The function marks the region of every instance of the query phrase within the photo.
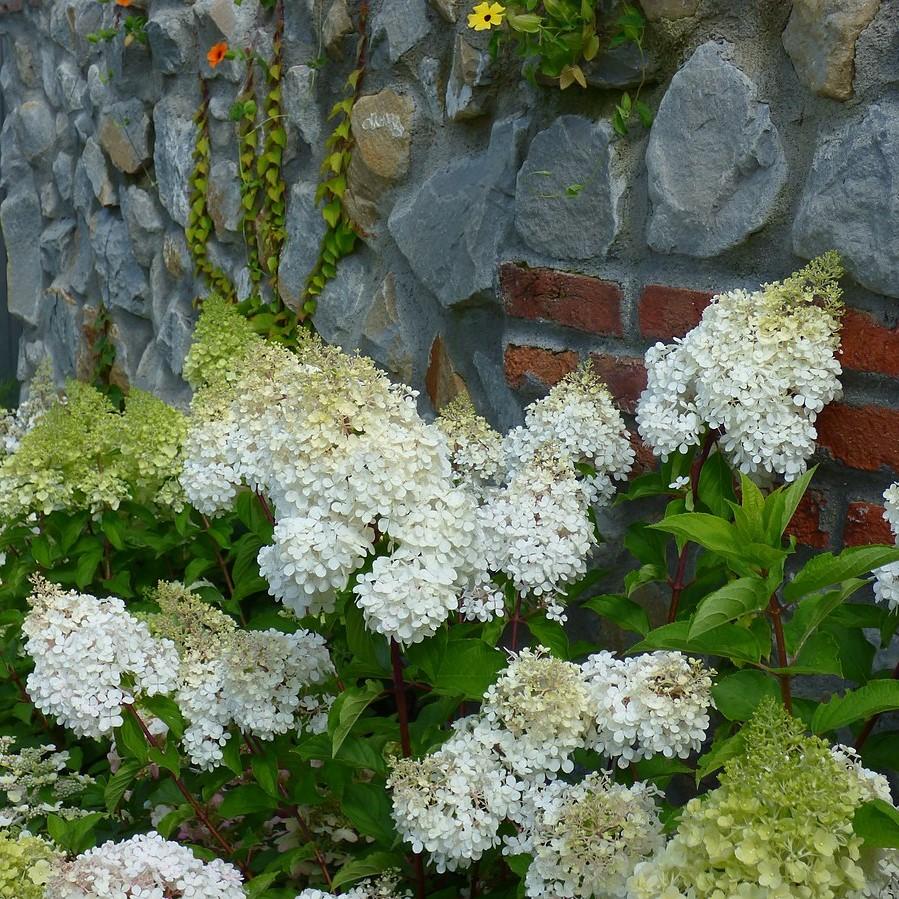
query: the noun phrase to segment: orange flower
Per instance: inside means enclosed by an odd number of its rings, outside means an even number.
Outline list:
[[[207,60],[211,68],[216,68],[225,58],[228,51],[228,44],[225,42],[221,42],[214,45],[209,51],[207,55]]]
[[[128,7],[132,5],[132,0],[115,0],[117,5],[123,7]]]

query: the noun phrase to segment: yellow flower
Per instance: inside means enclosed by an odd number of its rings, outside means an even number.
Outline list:
[[[473,8],[472,12],[468,17],[468,23],[469,27],[477,31],[488,30],[494,27],[499,27],[502,23],[505,12],[505,7],[498,3],[482,2]]]

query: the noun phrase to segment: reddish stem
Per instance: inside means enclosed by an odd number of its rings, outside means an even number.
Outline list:
[[[868,719],[859,734],[855,742],[855,749],[860,752],[871,735],[876,725],[880,719],[882,713],[878,713]],[[899,663],[897,663],[892,675],[892,679],[899,680]]]
[[[227,587],[230,597],[234,597],[234,584],[226,562],[219,549],[214,537],[210,535],[218,565],[221,571]],[[207,533],[211,530],[211,523],[206,515],[202,515],[202,519]]]
[[[197,817],[228,856],[233,858],[235,852],[234,848],[215,826],[204,809],[186,786],[181,778],[171,771],[166,769],[179,791],[191,806]],[[126,704],[125,709],[135,719],[149,745],[158,750],[160,746],[155,736],[151,733],[138,712],[132,704]],[[246,879],[252,878],[252,874],[246,866],[240,860],[233,859]]]
[[[275,525],[275,517],[268,503],[264,497],[260,492],[256,491],[255,494],[260,505],[270,524]]]
[[[516,652],[518,648],[518,643],[519,633],[518,628],[521,621],[521,611],[522,599],[520,593],[516,595],[516,601],[511,622],[510,647],[511,651]]]
[[[393,674],[393,684],[399,722],[402,751],[404,756],[408,758],[412,755],[411,740],[406,692],[406,686],[404,680],[402,654],[399,644],[391,638],[391,655]],[[415,873],[417,899],[426,899],[425,869],[421,855],[416,853],[413,857],[413,865]]]
[[[790,665],[785,642],[782,617],[783,608],[776,594],[772,594],[769,602],[768,611],[774,630],[779,667],[786,668]],[[788,712],[792,714],[793,708],[791,686],[791,678],[789,674],[782,673],[777,675],[780,685],[783,703]]]

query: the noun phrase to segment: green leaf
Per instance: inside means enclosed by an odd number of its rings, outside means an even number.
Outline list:
[[[116,741],[120,755],[124,758],[133,758],[145,764],[148,758],[148,746],[145,735],[138,724],[130,714],[125,714],[122,725],[116,732]]]
[[[278,807],[278,800],[268,795],[265,791],[255,784],[247,784],[235,788],[227,792],[218,809],[219,814],[224,818],[229,818],[262,812],[271,813]]]
[[[343,743],[351,731],[356,722],[365,710],[382,692],[381,684],[373,680],[367,680],[364,687],[350,688],[339,695],[332,706],[329,713],[329,731],[331,735],[332,751],[332,757],[336,757]]]
[[[764,698],[769,697],[779,700],[779,688],[775,680],[763,672],[753,669],[746,669],[724,677],[712,687],[712,693],[717,709],[730,721],[745,721],[751,718],[757,706]]]
[[[695,780],[697,787],[703,779],[716,771],[721,769],[727,761],[743,754],[746,746],[744,733],[741,729],[735,734],[720,740],[716,739],[708,751],[697,760],[697,766],[695,774]]]
[[[524,33],[539,33],[541,29],[542,19],[539,15],[533,14],[519,14],[507,13],[506,20],[511,28],[516,31]]]
[[[645,636],[650,632],[651,627],[648,615],[642,607],[632,600],[620,595],[604,595],[589,599],[583,605],[599,615],[610,619],[623,629]]]
[[[756,577],[747,577],[732,581],[708,596],[701,602],[690,623],[689,638],[694,639],[715,628],[762,609],[768,605],[771,593],[770,586],[766,580]]]
[[[96,812],[70,820],[66,820],[54,814],[49,815],[47,819],[47,830],[54,841],[61,847],[74,855],[80,854],[94,845],[95,841],[93,831],[96,826],[106,815]]]
[[[536,642],[550,650],[552,654],[558,658],[567,660],[570,656],[569,638],[560,622],[548,620],[544,615],[530,617],[527,622],[527,626]]]
[[[879,567],[899,560],[899,547],[882,545],[870,545],[847,548],[835,556],[831,553],[823,553],[812,558],[784,588],[784,597],[790,602],[834,584],[841,583],[868,573]]]
[[[865,584],[865,580],[854,578],[842,584],[839,590],[808,596],[801,601],[796,608],[790,621],[786,623],[784,628],[787,645],[792,655],[798,653],[812,633],[848,598]]]
[[[766,533],[771,543],[782,537],[790,523],[816,471],[817,465],[807,471],[788,486],[776,490],[767,498],[764,511],[765,527]]]
[[[332,879],[331,887],[335,890],[343,886],[361,879],[382,874],[386,871],[401,867],[403,863],[402,856],[393,853],[383,852],[376,852],[359,859],[353,859],[342,866]]]
[[[254,755],[251,760],[251,768],[257,784],[269,795],[277,799],[280,794],[278,786],[279,770],[276,758],[272,755]]]
[[[372,837],[389,846],[393,844],[396,836],[391,814],[392,805],[388,793],[382,784],[370,783],[354,783],[347,786],[341,802],[341,809],[344,813],[362,834]]]
[[[142,696],[140,700],[141,706],[147,709],[156,717],[163,721],[169,728],[175,739],[181,740],[185,729],[185,722],[179,707],[175,701],[165,696],[158,695],[153,697]]]
[[[899,810],[889,803],[879,799],[875,799],[861,805],[854,814],[853,827],[856,834],[861,837],[866,845],[870,847],[892,849],[899,848]]]
[[[745,543],[740,540],[736,528],[728,522],[714,515],[703,513],[685,513],[671,516],[651,526],[656,529],[670,533],[681,539],[696,543],[714,552],[727,556],[741,557]]]
[[[816,710],[811,723],[811,730],[817,734],[839,729],[857,721],[885,712],[899,709],[899,680],[874,680],[855,690],[848,691],[841,696],[835,696],[829,702],[820,704]]]
[[[194,811],[186,801],[185,803],[169,813],[156,825],[156,830],[159,834],[167,839],[171,836],[176,827],[180,827],[185,821],[189,821],[193,817]]]
[[[703,466],[699,477],[698,488],[699,499],[705,505],[718,517],[727,519],[731,518],[731,509],[729,503],[736,499],[733,487],[733,473],[720,451],[711,454]]]
[[[726,624],[709,631],[694,639],[688,637],[689,621],[678,621],[652,630],[644,640],[630,648],[629,653],[642,652],[658,649],[675,649],[684,652],[720,656],[739,661],[757,663],[760,659],[763,652],[768,653],[768,646],[762,647],[753,632],[732,624]]]
[[[432,684],[435,692],[445,695],[460,696],[471,699],[480,699],[506,663],[503,653],[489,646],[479,639],[449,640],[433,673]]]
[[[126,792],[144,766],[141,762],[133,759],[127,759],[121,763],[116,773],[111,776],[104,789],[104,801],[108,810],[111,814],[115,812]]]

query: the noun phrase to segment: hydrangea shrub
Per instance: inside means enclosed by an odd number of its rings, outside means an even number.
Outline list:
[[[801,558],[787,528],[812,479],[816,416],[839,392],[839,261],[829,254],[783,282],[719,295],[690,335],[647,352],[648,386],[636,410],[639,433],[660,459],[656,470],[631,479],[633,440],[606,387],[588,366],[571,373],[502,435],[463,396],[429,417],[414,390],[393,383],[370,361],[303,333],[291,349],[261,339],[232,305],[206,299],[185,369],[195,392],[188,411],[131,390],[120,410],[90,386],[72,381],[60,393],[44,373],[21,408],[5,416],[0,464],[0,640],[6,677],[0,687],[0,896],[21,899],[518,899],[884,899],[899,896],[899,815],[890,790],[899,740],[880,716],[899,708],[899,679],[875,668],[876,649],[891,645],[899,620],[899,547],[870,545]],[[631,504],[624,544],[635,561],[619,585],[592,564],[601,541],[596,510]],[[885,494],[889,521],[899,535],[899,484]],[[823,674],[839,687],[822,699],[815,685]]]

